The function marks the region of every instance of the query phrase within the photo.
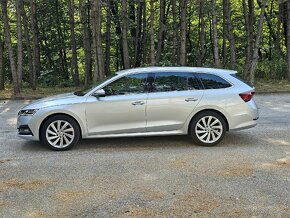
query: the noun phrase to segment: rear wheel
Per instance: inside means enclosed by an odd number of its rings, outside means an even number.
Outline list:
[[[204,146],[213,146],[218,144],[223,138],[225,134],[226,130],[226,123],[223,117],[217,113],[212,111],[206,111],[198,114],[194,117],[190,124],[189,133],[191,137],[194,141],[196,144]]]
[[[57,116],[50,117],[44,124],[41,130],[41,140],[52,149],[55,150],[60,151],[67,150],[73,147],[78,141],[80,137],[80,130],[75,120],[68,116],[62,115],[55,115]]]

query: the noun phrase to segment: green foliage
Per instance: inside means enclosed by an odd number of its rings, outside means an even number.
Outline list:
[[[266,60],[260,61],[258,62],[256,72],[257,77],[267,79],[285,79],[286,77],[287,67],[287,63],[285,59],[281,58],[275,58],[271,60],[264,59]]]
[[[67,80],[60,74],[59,74],[52,70],[48,70],[44,72],[43,72],[38,79],[38,82],[41,87],[61,87],[59,88],[69,87],[73,86],[73,82],[71,80]]]

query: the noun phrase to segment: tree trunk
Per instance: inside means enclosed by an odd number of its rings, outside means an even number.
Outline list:
[[[142,32],[142,41],[141,48],[142,58],[143,64],[147,63],[148,62],[147,55],[147,49],[146,45],[147,47],[146,41],[147,43],[147,34],[148,36],[147,27],[147,19],[146,14],[147,12],[146,3],[144,0],[143,4],[143,8],[144,6],[143,11]]]
[[[187,6],[187,0],[181,0],[180,8],[181,12],[180,21],[180,61],[179,61],[181,66],[187,65],[186,64],[186,58],[187,60],[186,53],[186,30],[187,24],[186,24]]]
[[[24,9],[24,4],[22,4],[22,10],[23,14],[22,14],[24,30],[25,43],[26,47],[28,60],[29,76],[29,83],[32,88],[33,88],[33,66],[32,53],[30,43],[30,37],[28,23],[28,19]]]
[[[214,63],[215,67],[220,67],[219,51],[218,42],[218,33],[217,26],[216,9],[216,0],[212,0],[212,24],[213,40],[213,51]]]
[[[40,61],[40,52],[38,36],[37,18],[36,11],[37,13],[36,4],[36,0],[31,0],[31,23],[32,37],[33,45],[32,50],[33,76],[33,83],[32,87],[34,91],[36,88],[36,81],[37,75],[40,75],[40,66],[41,68]]]
[[[156,59],[156,63],[159,64],[163,47],[164,41],[165,23],[165,5],[166,1],[164,0],[160,0],[160,15],[159,22],[158,39],[157,48]]]
[[[0,30],[0,90],[4,90],[5,86],[4,88],[4,76],[3,61],[4,56],[3,55],[4,45],[2,35],[2,28]],[[2,26],[3,25],[0,25],[1,28]]]
[[[101,11],[101,7],[102,1],[101,0],[97,0],[96,2],[97,9],[96,7],[97,19],[96,28],[97,46],[97,57],[99,69],[99,74],[98,76],[99,80],[103,80],[105,78],[104,71],[104,60],[103,56],[102,39],[102,31],[101,24],[102,19],[101,15],[102,15]]]
[[[263,0],[262,3],[261,11],[260,16],[257,33],[255,43],[255,47],[253,52],[252,61],[250,67],[249,74],[250,72],[250,80],[251,84],[254,84],[255,74],[256,66],[258,59],[258,52],[260,44],[260,43],[262,36],[262,31],[265,12],[266,0]],[[289,4],[289,8],[290,10],[290,6]]]
[[[20,85],[18,79],[17,71],[14,54],[13,55],[13,51],[11,39],[10,28],[8,19],[7,4],[7,0],[3,0],[1,1],[2,7],[2,13],[4,26],[5,38],[6,47],[7,47],[10,64],[12,74],[13,84],[13,90],[15,95],[19,94],[20,92]]]
[[[199,30],[198,28],[199,36],[199,48],[197,60],[197,66],[202,66],[203,64],[204,59],[205,55],[205,30],[204,9],[204,2],[205,1],[201,0],[199,2]]]
[[[61,26],[60,14],[60,10],[59,0],[55,0],[56,10],[56,14],[57,30],[57,34],[59,46],[59,52],[58,50],[59,55],[60,63],[59,62],[64,78],[64,79],[68,80],[69,78],[68,67],[66,55],[66,51],[65,42],[62,25]]]
[[[23,8],[22,4],[23,4],[22,0],[17,0],[16,3],[16,19],[17,37],[17,70],[18,82],[21,88],[22,78],[23,74],[22,76],[23,58],[23,48],[22,25],[22,8]]]
[[[128,45],[128,38],[127,40],[128,32],[128,28],[127,5],[127,0],[122,0],[122,31],[122,48],[124,63],[124,69],[126,69],[130,68],[129,50]]]
[[[172,0],[172,7],[173,25],[173,42],[172,59],[173,66],[178,64],[178,46],[178,39],[179,31],[177,20],[177,9],[176,0]]]
[[[235,43],[235,39],[233,31],[233,27],[231,19],[231,11],[230,0],[224,0],[224,3],[226,8],[224,16],[225,16],[225,20],[227,28],[228,28],[227,33],[227,37],[229,42],[230,52],[230,67],[231,69],[235,69],[236,67],[236,52]]]
[[[111,74],[110,69],[110,57],[111,39],[111,0],[107,0],[107,8],[106,25],[106,31],[105,48],[105,68],[104,66],[105,73],[107,76]]]
[[[74,9],[74,0],[69,0],[68,3],[69,11],[70,27],[70,31],[72,55],[71,62],[71,75],[72,75],[75,86],[79,86],[79,77],[78,64],[77,51],[77,47],[75,33],[75,28]]]
[[[90,23],[89,19],[90,15],[89,4],[89,0],[86,5],[83,0],[80,0],[79,4],[81,21],[82,27],[83,37],[83,41],[85,60],[85,78],[84,83],[86,87],[90,82],[92,79],[92,72],[91,45],[91,36]]]
[[[142,18],[143,12],[144,2],[141,1],[143,0],[138,0],[137,13],[137,25],[136,30],[135,43],[134,60],[134,67],[140,67],[142,58],[141,47],[141,43],[142,25]]]
[[[116,65],[116,69],[121,69],[120,67],[120,63],[119,58],[121,58],[121,62],[123,67],[124,65],[123,48],[122,34],[122,30],[119,13],[118,12],[118,5],[116,1],[112,1],[111,3],[111,7],[112,17],[115,24],[115,30],[116,34],[118,37],[118,41],[116,41],[116,60],[117,58]]]
[[[226,22],[226,16],[225,16],[227,8],[227,4],[226,6],[227,1],[224,0],[223,3],[223,25],[222,40],[223,40],[222,43],[222,59],[223,67],[227,68],[227,48],[226,44],[227,40],[228,30]]]
[[[94,68],[93,81],[95,82],[104,78],[104,74],[103,55],[101,37],[101,4],[100,0],[96,0],[92,2],[92,8],[91,15],[92,29],[93,49]]]
[[[154,34],[154,0],[150,0],[150,61],[152,66],[156,65],[155,56],[155,46],[154,37],[155,39]]]
[[[289,82],[290,80],[290,3],[288,0],[287,3],[287,30],[287,59],[288,69],[287,76]]]

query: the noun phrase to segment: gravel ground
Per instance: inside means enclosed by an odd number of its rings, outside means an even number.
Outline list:
[[[64,152],[54,152],[37,142],[32,142],[19,139],[16,135],[16,113],[27,101],[0,101],[0,217],[154,217],[290,217],[290,93],[275,95],[259,95],[255,97],[260,109],[259,125],[249,130],[228,133],[222,143],[215,147],[201,147],[194,145],[188,137],[181,136],[84,140],[79,143],[73,150]]]

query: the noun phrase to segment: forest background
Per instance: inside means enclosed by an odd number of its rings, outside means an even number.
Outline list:
[[[118,70],[144,66],[195,66],[225,68],[237,70],[240,76],[257,86],[264,84],[264,91],[272,90],[273,86],[279,89],[286,86],[290,91],[290,1],[285,0],[164,0],[0,0],[0,97],[33,95],[35,89],[45,95],[61,91],[80,89],[112,75]]]

